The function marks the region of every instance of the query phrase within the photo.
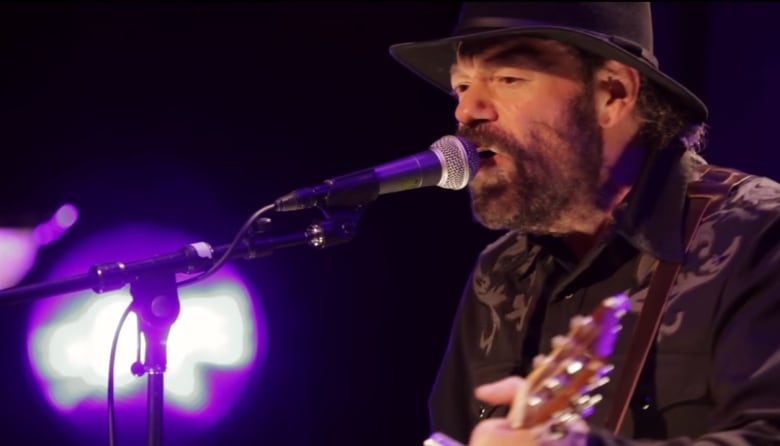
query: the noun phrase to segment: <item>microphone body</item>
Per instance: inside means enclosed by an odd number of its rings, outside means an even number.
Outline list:
[[[282,212],[318,207],[332,208],[358,206],[372,202],[380,195],[433,186],[456,190],[464,188],[475,175],[479,167],[479,158],[475,145],[464,138],[448,135],[434,142],[428,150],[372,168],[329,179],[316,186],[296,190],[274,201],[275,210]]]

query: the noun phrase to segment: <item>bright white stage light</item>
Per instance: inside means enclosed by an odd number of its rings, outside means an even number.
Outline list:
[[[166,346],[167,368],[164,374],[164,399],[167,409],[173,409],[177,416],[198,420],[192,432],[215,424],[240,397],[251,371],[262,364],[266,347],[265,323],[258,299],[252,295],[235,269],[228,264],[204,281],[179,289],[180,312],[171,327]],[[133,299],[127,286],[119,290],[98,294],[88,290],[39,300],[33,309],[28,338],[28,353],[31,365],[52,407],[73,418],[76,423],[87,425],[86,419],[105,421],[108,374],[111,344],[122,314]],[[142,224],[127,226],[95,236],[61,260],[51,277],[58,279],[84,274],[91,266],[118,261],[131,261],[171,252],[196,241],[179,233],[151,225]],[[115,398],[119,404],[136,404],[138,412],[143,413],[148,378],[133,376],[129,368],[136,361],[138,326],[135,314],[131,313],[121,330],[114,370]],[[103,433],[106,427],[93,421],[91,425]],[[142,347],[140,361],[145,361]]]

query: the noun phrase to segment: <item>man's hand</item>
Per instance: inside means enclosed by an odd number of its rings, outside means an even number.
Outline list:
[[[520,428],[523,422],[527,396],[525,380],[514,376],[478,387],[475,392],[477,398],[492,405],[511,405],[510,410],[506,418],[492,418],[481,421],[472,432],[468,446],[532,446],[536,445],[555,446],[585,446],[588,429],[587,424],[578,417],[564,425],[557,425],[549,423],[525,429]]]

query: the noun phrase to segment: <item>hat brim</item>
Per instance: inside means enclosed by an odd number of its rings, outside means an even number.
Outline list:
[[[555,26],[527,26],[529,27],[507,28],[478,32],[466,35],[461,35],[425,42],[411,42],[392,45],[389,50],[393,58],[419,76],[447,92],[451,92],[450,79],[450,69],[455,61],[456,42],[502,36],[523,36],[549,38],[563,42],[609,59],[615,60],[637,69],[641,73],[676,97],[680,103],[693,113],[693,118],[703,122],[707,119],[708,111],[704,103],[688,89],[661,71],[645,58],[633,53],[614,43],[609,37],[592,34],[578,29]]]

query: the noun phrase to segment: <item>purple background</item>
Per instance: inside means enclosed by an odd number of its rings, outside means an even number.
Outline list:
[[[415,153],[454,129],[452,100],[398,65],[387,53],[389,44],[448,35],[458,11],[457,5],[418,3],[255,4],[248,2],[228,4],[0,4],[0,224],[35,221],[65,202],[73,202],[80,210],[80,222],[61,240],[43,250],[25,284],[41,281],[49,267],[81,238],[105,227],[128,221],[146,221],[177,227],[215,245],[229,242],[249,215],[292,189]],[[253,379],[238,406],[219,427],[197,444],[333,444],[418,445],[428,435],[425,402],[448,336],[450,320],[464,282],[479,249],[495,236],[471,222],[466,193],[433,188],[382,197],[361,218],[358,237],[348,244],[320,251],[305,247],[286,249],[264,258],[234,263],[243,274],[253,278],[268,322],[269,349],[265,369]],[[696,93],[711,107],[711,147],[704,153],[711,161],[778,178],[773,105],[780,97],[777,49],[779,4],[663,4],[656,9],[656,52],[664,69]],[[29,304],[0,306],[1,374],[0,386],[0,434],[19,444],[81,444],[38,393],[24,353]],[[273,216],[277,232],[301,231],[318,213]]]

